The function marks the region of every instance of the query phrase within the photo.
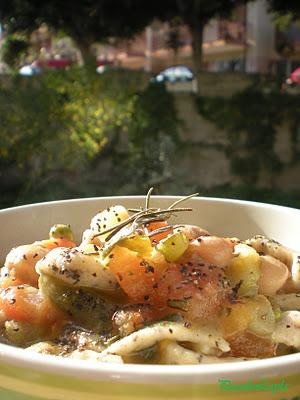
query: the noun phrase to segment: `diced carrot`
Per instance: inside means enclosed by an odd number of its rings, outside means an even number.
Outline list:
[[[208,265],[203,263],[197,264],[190,262],[185,265],[180,265],[166,262],[163,256],[154,253],[150,259],[144,259],[135,252],[120,246],[115,246],[110,255],[109,267],[116,276],[121,287],[128,296],[130,300],[131,304],[151,304],[160,314],[175,313],[179,313],[192,318],[202,318],[206,319],[213,318],[220,309],[227,292],[223,285],[224,285],[220,268]]]
[[[257,304],[253,301],[240,301],[233,304],[229,304],[228,308],[228,312],[227,312],[220,316],[220,322],[223,335],[226,337],[232,336],[240,334],[247,329],[252,317],[257,314]]]
[[[56,239],[49,239],[43,240],[40,242],[42,246],[50,250],[51,250],[58,247],[63,247],[72,248],[76,246],[76,243],[72,241],[63,238],[60,238]]]
[[[160,228],[168,226],[168,223],[165,221],[156,221],[149,223],[149,225],[147,226],[147,230],[149,233]],[[159,233],[155,235],[151,236],[151,239],[152,243],[157,243],[161,240],[167,237],[172,231],[171,228],[170,230],[165,232]]]
[[[110,259],[109,266],[111,270],[115,275],[120,285],[133,303],[150,303],[154,294],[155,276],[154,274],[155,270],[153,266],[149,264],[149,262],[140,257],[137,252],[132,251],[125,247],[115,246],[109,256]]]
[[[56,329],[66,321],[66,315],[51,302],[50,299],[44,297],[38,289],[25,285],[9,287],[0,291],[0,309],[4,314],[7,320],[13,320],[21,322],[30,323],[40,326],[47,327],[52,330]]]

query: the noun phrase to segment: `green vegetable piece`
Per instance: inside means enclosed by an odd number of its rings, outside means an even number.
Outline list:
[[[275,326],[275,321],[276,317],[271,304],[267,298],[261,294],[250,300],[256,304],[255,310],[251,316],[251,320],[248,326],[248,329],[258,336],[266,336],[270,335],[274,332]]]
[[[70,225],[60,224],[56,224],[52,226],[49,232],[49,235],[50,239],[64,239],[72,241],[74,240],[73,232],[72,231]]]
[[[154,358],[158,350],[158,346],[156,342],[155,344],[149,347],[130,353],[130,356],[140,357],[146,360],[149,360]]]
[[[258,292],[258,281],[260,277],[260,268],[261,260],[259,254],[251,247],[242,243],[235,246],[235,256],[232,260],[230,264],[226,269],[225,273],[233,285],[240,284],[238,292],[239,295],[248,297],[255,296]]]
[[[281,318],[282,314],[282,312],[279,306],[277,305],[275,305],[271,303],[273,307],[274,317],[275,315],[275,320],[277,320]]]
[[[174,262],[180,258],[187,249],[189,244],[189,241],[185,235],[181,232],[177,232],[168,236],[164,239],[159,242],[157,246],[157,250],[163,254],[165,258],[168,262]]]
[[[185,311],[185,312],[189,310],[189,306],[188,301],[183,299],[181,300],[174,299],[174,300],[169,299],[167,303],[170,308],[179,309],[177,310]]]
[[[49,330],[43,327],[27,323],[11,320],[10,321],[6,321],[4,326],[5,330],[5,334],[10,343],[18,346],[25,347],[30,345],[38,341],[45,340],[49,338]]]
[[[86,289],[75,289],[67,285],[63,284],[57,279],[44,274],[39,277],[39,287],[45,296],[48,296],[55,304],[69,315],[71,319],[86,329],[90,329],[97,333],[103,333],[111,331],[111,318],[116,309],[115,305],[102,297],[97,293],[95,291]]]

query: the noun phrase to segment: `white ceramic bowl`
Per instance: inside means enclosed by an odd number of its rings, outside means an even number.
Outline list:
[[[76,361],[29,353],[17,348],[0,344],[0,400],[35,400],[40,399],[63,400],[67,399],[74,400],[185,399],[293,399],[300,395],[300,353],[276,358],[227,364],[180,366],[130,365],[97,364],[84,361]],[[192,206],[195,211],[177,217],[176,221],[197,224],[218,235],[236,236],[244,239],[259,233],[277,240],[294,249],[300,248],[300,210],[265,204],[210,198],[195,198],[186,202],[185,206]],[[136,207],[144,204],[144,197],[126,197],[95,198],[52,202],[18,207],[0,211],[0,260],[3,260],[7,252],[14,246],[27,243],[47,237],[49,227],[55,223],[70,223],[79,242],[83,230],[89,225],[91,217],[99,210],[115,204],[121,204],[127,207]],[[169,196],[153,196],[152,206],[167,206],[178,198]]]

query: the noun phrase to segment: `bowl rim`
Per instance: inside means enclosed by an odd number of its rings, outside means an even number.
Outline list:
[[[3,363],[23,368],[30,368],[34,370],[57,375],[62,375],[93,380],[115,380],[125,382],[143,383],[147,382],[166,383],[194,383],[200,380],[204,383],[217,382],[220,378],[234,375],[237,379],[248,378],[252,376],[257,376],[261,377],[270,374],[274,376],[282,375],[289,371],[296,372],[300,370],[300,352],[298,353],[270,358],[223,363],[192,365],[169,365],[119,364],[69,359],[55,356],[39,354],[16,347],[0,343],[0,368]],[[95,197],[68,199],[36,203],[1,209],[0,214],[12,213],[19,210],[42,207],[55,206],[61,204],[85,202],[92,202],[100,200],[109,201],[132,199],[142,200],[146,197],[140,194],[135,196],[117,196]],[[190,200],[205,202],[227,203],[260,208],[270,208],[290,212],[300,213],[300,209],[273,204],[226,198],[208,197],[198,196]],[[165,195],[153,195],[154,199],[179,199],[183,196]]]
[[[70,203],[83,202],[92,202],[100,200],[111,201],[115,199],[119,200],[130,199],[135,200],[133,199],[142,200],[147,197],[144,195],[119,195],[117,196],[100,196],[77,198],[64,199],[58,200],[54,200],[42,202],[37,202],[0,209],[0,213],[12,212],[24,209],[36,207]],[[246,205],[261,208],[272,208],[280,210],[284,210],[292,212],[299,212],[300,214],[300,209],[288,206],[279,205],[270,203],[265,203],[256,201],[252,201],[239,199],[214,197],[206,196],[196,196],[186,201],[210,201],[218,203],[231,203],[235,204]],[[175,200],[185,197],[181,195],[151,195],[151,199],[168,199]]]
[[[209,383],[216,382],[221,379],[234,376],[236,380],[267,377],[268,376],[285,376],[288,372],[293,373],[299,372],[300,358],[300,353],[263,359],[213,364],[185,365],[159,365],[155,364],[151,365],[141,364],[118,364],[81,360],[70,359],[49,355],[43,355],[5,344],[0,344],[0,371],[3,363],[13,366],[56,375],[73,377],[92,380],[110,380],[126,382],[143,383],[147,382],[164,383],[192,383],[199,382],[200,378],[202,383]]]

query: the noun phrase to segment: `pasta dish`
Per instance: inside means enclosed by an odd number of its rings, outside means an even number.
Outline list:
[[[191,364],[230,362],[278,356],[300,351],[300,254],[271,239],[258,235],[245,240],[234,237],[220,237],[200,226],[171,223],[179,213],[193,212],[191,208],[182,207],[182,202],[195,195],[180,199],[165,209],[151,207],[151,188],[143,207],[129,210],[119,204],[100,211],[92,219],[89,228],[83,232],[81,243],[75,243],[70,225],[56,224],[50,229],[49,238],[13,248],[7,255],[0,277],[0,341],[30,351],[57,356],[100,362],[119,363]]]

